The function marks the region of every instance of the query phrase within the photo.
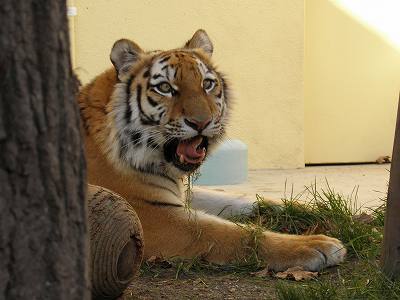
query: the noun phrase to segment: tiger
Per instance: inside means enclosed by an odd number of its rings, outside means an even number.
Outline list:
[[[182,47],[170,50],[143,51],[133,40],[121,39],[115,42],[110,53],[111,66],[79,91],[78,98],[85,144],[88,183],[108,188],[126,199],[135,210],[141,222],[144,235],[144,259],[152,257],[191,259],[200,258],[210,263],[227,264],[246,261],[255,251],[258,258],[272,270],[279,271],[295,266],[300,266],[307,270],[315,271],[341,263],[345,259],[346,249],[339,240],[323,235],[292,235],[264,230],[256,235],[247,227],[229,220],[232,215],[252,213],[254,201],[241,195],[218,192],[196,187],[192,189],[191,206],[186,203],[186,178],[200,167],[205,160],[224,139],[232,110],[230,84],[222,73],[218,71],[212,61],[213,45],[207,33],[200,28]],[[280,205],[276,200],[263,200],[272,205]]]

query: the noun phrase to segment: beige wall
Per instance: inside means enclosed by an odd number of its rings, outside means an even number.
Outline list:
[[[117,39],[124,37],[133,39],[145,49],[166,49],[180,46],[199,28],[205,28],[213,40],[215,47],[214,59],[222,70],[228,75],[233,87],[236,102],[229,137],[242,139],[249,147],[250,168],[287,168],[300,167],[307,163],[353,162],[373,161],[380,155],[391,155],[398,92],[400,88],[400,47],[395,47],[370,24],[361,21],[362,10],[356,14],[344,6],[351,0],[253,0],[241,1],[231,0],[143,1],[69,0],[69,5],[77,5],[78,15],[70,19],[72,54],[75,69],[84,83],[111,65],[108,58],[111,45]],[[374,16],[373,7],[365,17]],[[364,6],[378,5],[369,0]],[[377,10],[375,20],[382,20]],[[305,85],[303,102],[303,78]]]
[[[145,49],[165,49],[180,46],[199,28],[204,28],[212,38],[215,48],[214,58],[220,68],[228,75],[235,95],[236,104],[229,136],[243,140],[249,147],[249,163],[251,168],[283,168],[302,167],[304,162],[303,141],[303,73],[304,5],[303,0],[254,0],[250,1],[228,0],[205,0],[201,1],[187,0],[150,1],[114,0],[74,0],[79,13],[74,19],[75,69],[84,83],[111,65],[108,58],[110,49],[114,41],[123,37],[131,38]]]
[[[400,88],[400,50],[395,47],[377,31],[378,24],[366,25],[350,11],[339,5],[337,1],[319,0],[306,0],[305,59],[305,163],[354,162],[374,161],[380,155],[391,155],[398,96]],[[364,1],[365,16],[376,17],[377,21],[388,21],[380,13],[380,1]],[[385,5],[396,5],[394,1]],[[340,0],[342,4],[349,0]],[[397,21],[397,29],[400,25],[400,21]]]

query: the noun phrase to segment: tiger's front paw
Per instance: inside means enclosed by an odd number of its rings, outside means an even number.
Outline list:
[[[333,266],[343,262],[346,254],[346,250],[344,246],[339,240],[323,235],[316,235],[302,236],[281,234],[269,232],[264,233],[265,238],[262,245],[263,255],[269,267],[270,268],[276,271],[286,270],[288,268],[296,266],[301,266],[303,269],[313,271],[318,271],[326,267]]]

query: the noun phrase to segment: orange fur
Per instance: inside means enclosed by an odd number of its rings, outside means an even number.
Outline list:
[[[116,144],[120,134],[117,127],[122,114],[118,112],[123,103],[124,91],[121,87],[133,83],[128,88],[131,93],[143,92],[144,97],[152,97],[153,101],[169,107],[166,113],[168,120],[187,118],[203,121],[212,117],[216,123],[225,118],[215,100],[224,91],[223,80],[215,70],[214,74],[216,85],[212,91],[206,94],[201,86],[204,74],[199,71],[195,58],[202,61],[207,68],[214,70],[209,58],[210,45],[205,45],[203,50],[186,48],[160,52],[143,53],[136,44],[131,44],[135,52],[132,56],[133,64],[126,69],[126,61],[118,61],[118,53],[112,56],[117,61],[112,61],[117,69],[110,69],[96,77],[91,83],[81,89],[78,99],[84,131],[89,183],[105,187],[116,192],[125,198],[135,209],[141,221],[144,232],[145,248],[145,256],[179,257],[192,258],[198,256],[215,263],[227,263],[245,259],[252,251],[254,241],[248,229],[218,217],[184,207],[183,181],[185,174],[169,167],[171,180],[158,174],[145,173],[130,166],[126,161],[118,159],[117,154],[121,147]],[[296,236],[274,233],[266,231],[259,236],[259,256],[271,267],[278,270],[297,265],[313,270],[338,263],[343,260],[346,251],[338,240],[321,235],[315,236]],[[165,97],[147,87],[149,80],[148,75],[156,59],[171,57],[168,63],[178,67],[175,82],[179,88],[176,96]],[[205,38],[203,30],[192,38],[192,44],[201,46]],[[160,118],[159,125],[153,125],[160,130],[169,122]],[[129,122],[129,110],[124,107],[127,124]],[[129,46],[129,41],[124,40],[123,48]],[[135,114],[136,106],[131,103]]]

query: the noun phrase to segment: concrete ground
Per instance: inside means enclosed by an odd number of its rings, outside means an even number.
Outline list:
[[[293,189],[293,196],[299,195],[300,199],[307,200],[307,194],[304,187],[316,183],[318,189],[326,188],[326,181],[332,189],[346,197],[355,197],[355,191],[357,191],[357,202],[360,207],[369,208],[378,206],[382,203],[381,199],[386,197],[389,176],[390,164],[373,164],[367,165],[363,165],[323,166],[314,166],[301,169],[277,170],[250,170],[248,176],[247,182],[235,185],[209,186],[206,188],[217,190],[231,191],[243,193],[253,196],[256,194],[273,199],[290,198]]]

